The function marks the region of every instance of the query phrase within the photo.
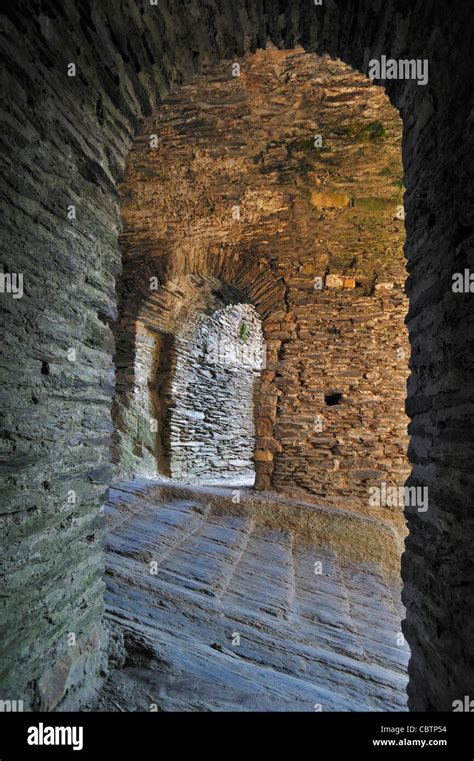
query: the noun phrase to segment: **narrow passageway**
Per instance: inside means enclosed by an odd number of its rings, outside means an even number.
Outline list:
[[[271,48],[242,60],[239,77],[230,84],[228,66],[214,67],[162,104],[135,142],[122,186],[124,272],[120,288],[120,314],[116,327],[115,462],[122,481],[113,488],[107,508],[107,614],[116,648],[116,666],[100,698],[100,707],[121,710],[174,710],[405,710],[408,649],[401,631],[400,557],[405,530],[402,506],[371,502],[372,489],[402,484],[408,472],[404,402],[408,357],[404,297],[403,223],[398,214],[402,198],[401,121],[385,95],[342,62]],[[148,135],[159,137],[151,151]]]
[[[362,562],[354,551],[359,541],[374,539],[374,528],[339,515],[352,539],[343,536],[332,547],[318,541],[318,522],[332,517],[316,515],[313,531],[295,525],[291,531],[292,519],[283,503],[277,512],[270,496],[241,495],[241,509],[236,511],[233,489],[164,485],[146,479],[122,484],[112,491],[107,508],[109,529],[107,543],[107,615],[116,644],[117,668],[100,695],[100,710],[158,710],[357,711],[406,710],[406,668],[409,654],[400,631],[402,612],[399,577],[389,562],[389,553]],[[260,520],[266,509],[273,519]]]
[[[2,255],[0,264],[1,344],[2,618],[0,709],[40,713],[74,710],[263,709],[405,709],[414,712],[467,712],[474,685],[474,531],[472,462],[474,457],[472,332],[473,166],[472,2],[373,0],[263,0],[120,1],[18,0],[0,11],[2,58]],[[250,350],[262,337],[264,363]]]

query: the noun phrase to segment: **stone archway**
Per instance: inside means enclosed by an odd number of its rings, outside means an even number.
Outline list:
[[[301,48],[291,52],[271,49],[240,59],[238,78],[227,63],[206,68],[201,77],[164,101],[158,113],[146,121],[134,144],[120,191],[123,202],[124,230],[121,237],[124,265],[117,339],[121,346],[128,331],[122,316],[130,313],[129,324],[133,323],[133,305],[149,298],[150,288],[165,287],[163,296],[157,295],[157,307],[173,314],[176,308],[159,304],[167,296],[165,284],[190,272],[206,277],[211,274],[241,289],[262,315],[269,360],[264,379],[268,413],[262,417],[257,456],[259,488],[298,489],[300,495],[350,507],[367,501],[367,487],[380,480],[401,483],[406,475],[406,421],[403,413],[408,350],[403,323],[407,305],[404,298],[403,222],[397,215],[402,202],[401,121],[381,90],[340,62],[305,54]],[[337,386],[342,405],[329,411],[329,399]],[[272,92],[272,105],[267,104],[267,92]]]
[[[145,351],[152,355],[157,336],[171,336],[175,367],[182,358],[194,385],[188,400],[187,380],[161,395],[172,415],[157,426],[168,433],[171,477],[199,483],[201,473],[209,483],[221,460],[231,471],[232,445],[241,433],[230,424],[244,400],[236,396],[227,410],[225,395],[212,398],[201,412],[198,375],[203,356],[186,346],[183,356],[182,324],[198,324],[200,311],[219,300],[240,301],[236,289],[259,308],[268,347],[256,417],[257,488],[286,493],[289,500],[317,498],[380,522],[376,530],[397,536],[403,529],[402,510],[367,504],[370,484],[406,478],[403,405],[406,378],[403,281],[403,225],[396,212],[401,203],[400,120],[381,90],[340,62],[308,55],[301,48],[291,52],[271,49],[240,59],[238,82],[227,63],[207,68],[195,82],[176,91],[146,123],[133,147],[120,193],[123,200],[124,230],[122,236],[124,271],[120,287],[120,316],[116,328],[118,405],[124,412],[117,420],[122,446],[118,459],[124,475],[151,473],[143,450],[154,452],[155,440],[147,426],[156,423],[149,401]],[[205,516],[190,545],[184,538],[170,556],[160,549],[160,519],[148,500],[165,505],[163,515],[181,515],[176,484],[147,499],[144,492],[154,488],[140,480],[145,503],[135,525],[127,521],[126,532],[133,544],[126,550],[118,516],[134,511],[133,483],[118,485],[110,502],[114,524],[108,544],[108,615],[113,622],[118,609],[127,621],[136,617],[120,605],[132,580],[123,569],[122,554],[139,559],[156,546],[156,575],[176,585],[173,607],[178,620],[190,616],[175,577],[180,557],[194,586],[197,578],[211,597],[217,592],[226,616],[232,615],[232,600],[239,599],[241,611],[253,606],[239,580],[247,565],[255,566],[248,548],[265,548],[246,499],[235,493],[246,528],[243,541],[235,540],[230,518],[207,513],[202,492],[186,493]],[[301,535],[280,533],[295,518],[282,515],[275,523],[273,553],[282,553],[286,566],[298,569],[283,582],[296,609],[274,588],[261,612],[275,609],[269,601],[278,599],[279,616],[291,617],[299,641],[305,628],[303,600],[308,561],[300,551]],[[368,554],[384,574],[393,574],[394,610],[382,606],[378,619],[386,625],[387,662],[367,640],[359,646],[391,672],[385,705],[399,705],[393,686],[403,684],[403,651],[397,651],[397,550],[384,535],[377,554],[372,546]],[[231,435],[221,452],[209,446],[201,429],[216,416]],[[358,563],[373,540],[357,520],[351,527],[351,554],[358,548]],[[355,589],[351,602],[342,597],[330,629],[338,643],[345,605],[355,612],[361,605]],[[330,706],[374,706],[371,690],[357,704],[336,696]],[[334,548],[341,566],[333,565],[332,575],[350,574],[342,559],[348,546]],[[325,535],[331,544],[340,530],[328,519]],[[140,610],[154,607],[144,585]],[[155,631],[157,645],[168,636],[166,623]],[[127,648],[133,652],[134,633],[124,624]],[[188,446],[193,453],[188,467],[180,451]],[[122,492],[131,494],[126,510],[120,501]],[[233,540],[239,542],[238,562],[232,555]],[[317,130],[324,135],[324,151],[313,133]],[[179,669],[179,657],[171,660],[169,670]],[[381,597],[389,601],[393,594],[387,586]],[[113,677],[105,691],[120,688]],[[206,622],[200,621],[200,636],[206,637]],[[210,451],[213,467],[202,465]],[[217,558],[227,558],[224,574]],[[200,553],[205,552],[205,568],[200,568]],[[175,537],[167,537],[165,546],[174,546]],[[266,512],[262,501],[255,519]],[[133,463],[128,453],[136,450],[139,454]],[[307,641],[319,639],[312,629]],[[159,597],[166,593],[157,580]],[[363,582],[372,588],[370,573]],[[309,531],[313,544],[319,534]],[[328,603],[312,600],[316,608]],[[198,609],[190,618],[201,620]]]
[[[113,415],[116,431],[115,459],[118,479],[137,475],[185,477],[194,475],[191,463],[193,450],[199,460],[199,443],[207,451],[194,477],[206,480],[218,479],[219,467],[211,465],[212,459],[222,460],[225,449],[234,451],[227,473],[223,461],[220,468],[223,479],[231,477],[233,469],[238,482],[238,459],[250,460],[240,478],[249,479],[255,467],[255,428],[260,431],[259,394],[255,393],[255,385],[261,386],[261,373],[265,358],[264,344],[259,314],[249,301],[249,296],[234,286],[210,275],[187,275],[167,282],[150,295],[145,302],[135,302],[136,310],[132,320],[123,315],[117,326],[117,393],[114,403]],[[238,332],[244,321],[250,332],[244,341]],[[223,439],[219,447],[213,440],[214,435]],[[186,422],[194,430],[190,433],[185,431]],[[239,403],[243,406],[242,415],[238,414]],[[239,424],[243,427],[244,435],[239,434]]]
[[[25,274],[25,299],[8,302],[8,332],[3,350],[7,355],[5,466],[9,504],[5,509],[9,595],[4,690],[22,694],[29,706],[52,708],[76,685],[91,686],[102,650],[101,619],[103,593],[100,506],[111,478],[109,446],[113,373],[110,323],[116,316],[114,282],[121,265],[118,245],[119,211],[116,188],[134,134],[143,117],[151,113],[174,84],[188,81],[208,60],[229,59],[268,44],[289,48],[298,43],[311,52],[328,52],[365,73],[372,57],[426,58],[431,62],[429,87],[399,81],[386,82],[388,95],[403,116],[409,309],[408,320],[412,353],[408,400],[411,428],[412,483],[430,487],[430,509],[424,514],[408,514],[410,534],[404,559],[405,599],[408,611],[405,632],[411,647],[410,707],[421,710],[450,710],[454,700],[469,692],[472,675],[472,643],[468,635],[473,606],[471,548],[473,532],[469,472],[472,433],[465,416],[471,410],[472,366],[458,359],[469,350],[467,334],[471,311],[469,296],[458,297],[451,292],[451,276],[469,263],[472,245],[472,133],[466,131],[472,108],[469,78],[466,74],[472,19],[467,1],[442,9],[434,2],[415,2],[409,9],[394,0],[380,9],[371,2],[327,0],[321,8],[305,1],[285,9],[281,3],[209,2],[163,3],[140,12],[135,3],[123,2],[121,15],[105,6],[50,3],[33,14],[25,2],[7,10],[1,22],[9,75],[5,90],[11,128],[5,138],[7,193],[5,200],[6,268]],[[73,627],[78,646],[70,649],[65,636]],[[71,61],[77,65],[76,78],[66,74]],[[44,272],[48,271],[48,299],[45,303]],[[78,209],[75,222],[67,214],[71,205]],[[37,579],[42,578],[41,599],[37,592]],[[33,549],[44,539],[39,556]]]

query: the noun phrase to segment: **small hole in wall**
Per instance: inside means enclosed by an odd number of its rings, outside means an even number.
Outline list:
[[[334,406],[340,404],[343,398],[343,397],[342,393],[332,393],[325,395],[325,401],[326,405],[330,406]]]
[[[49,375],[50,373],[50,367],[48,362],[44,361],[42,362],[41,373],[43,375]]]

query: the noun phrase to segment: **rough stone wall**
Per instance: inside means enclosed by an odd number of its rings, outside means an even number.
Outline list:
[[[133,136],[144,116],[149,116],[173,85],[187,81],[203,64],[264,47],[269,38],[281,49],[301,42],[310,52],[329,52],[364,72],[373,56],[430,59],[430,86],[403,81],[387,81],[387,91],[403,117],[409,310],[408,321],[412,351],[407,410],[412,418],[410,455],[414,481],[430,486],[430,509],[424,514],[408,514],[410,532],[403,564],[407,618],[405,630],[412,652],[409,693],[412,708],[445,710],[472,689],[474,581],[471,466],[474,444],[471,422],[474,367],[471,360],[472,296],[452,294],[451,275],[473,262],[473,185],[472,80],[469,63],[472,46],[472,8],[467,0],[450,4],[367,0],[327,0],[320,8],[304,0],[287,6],[274,0],[225,2],[161,0],[158,6],[105,2],[20,2],[4,9],[0,29],[5,72],[2,84],[3,235],[1,260],[6,270],[25,273],[25,297],[17,301],[2,295],[2,449],[3,595],[5,634],[2,638],[2,698],[24,699],[27,706],[55,707],[71,682],[97,671],[91,653],[104,643],[99,628],[103,596],[100,506],[111,474],[109,470],[113,373],[110,323],[116,316],[114,281],[121,265],[118,245],[119,207],[116,189]],[[83,655],[68,646],[67,633],[76,631]],[[77,62],[77,77],[67,77],[67,64]],[[75,222],[67,217],[70,204],[78,206]],[[79,496],[75,504],[66,500],[71,489]],[[71,347],[77,352],[74,363],[67,358]]]
[[[139,475],[155,477],[160,471],[163,475],[169,475],[168,459],[164,451],[164,431],[153,423],[157,420],[161,420],[160,405],[168,403],[158,380],[158,366],[163,355],[170,356],[169,350],[164,351],[167,336],[138,324],[135,335],[135,349],[132,367],[125,368],[129,381],[127,398],[123,404],[116,398],[114,406],[114,450],[117,476],[124,478]]]
[[[248,442],[248,434],[254,439],[255,401],[250,388],[260,378],[262,329],[260,320],[252,306],[240,303],[244,298],[243,294],[228,288],[215,278],[189,276],[169,282],[144,304],[131,323],[129,314],[122,314],[115,329],[117,337],[117,391],[113,406],[114,434],[114,458],[117,476],[121,478],[137,475],[191,476],[193,468],[190,457],[193,450],[197,456],[194,466],[196,476],[212,469],[203,449],[199,467],[198,444],[207,439],[208,455],[213,451],[212,436],[223,436],[223,449],[216,455],[221,461],[226,444],[231,444],[228,454],[234,452],[236,461],[242,444],[242,454],[253,461],[255,444]],[[234,423],[231,437],[221,431],[229,409],[233,411]],[[240,325],[244,317],[251,331],[248,344],[239,338]],[[190,410],[199,408],[200,424],[194,416],[194,428],[191,424]],[[238,399],[239,383],[242,391],[242,400]],[[205,412],[208,419],[203,422],[201,415]],[[184,428],[189,427],[187,441]],[[240,354],[243,364],[237,362]]]
[[[150,284],[189,272],[215,275],[242,290],[262,315],[269,363],[262,377],[261,409],[257,410],[257,486],[262,489],[276,488],[386,518],[403,527],[402,508],[380,509],[369,506],[369,488],[380,483],[402,487],[408,475],[406,419],[404,413],[408,359],[407,337],[403,322],[408,306],[404,296],[403,221],[396,216],[402,202],[401,121],[381,90],[340,62],[305,54],[303,50],[288,52],[272,49],[241,59],[239,77],[228,63],[222,63],[167,99],[144,127],[131,152],[125,181],[121,184],[125,225],[121,240],[124,253],[120,333],[134,334],[136,309],[150,298]],[[275,283],[262,288],[255,276],[257,265],[274,274]],[[337,393],[342,397],[338,406],[325,403]],[[221,260],[232,263],[223,276]],[[242,276],[253,262],[247,283]]]
[[[408,474],[406,458],[406,423],[404,411],[406,365],[408,352],[403,326],[407,301],[398,283],[388,292],[382,287],[371,296],[358,296],[335,288],[326,290],[315,299],[309,288],[294,289],[295,311],[295,327],[289,332],[284,324],[272,326],[274,332],[265,334],[269,340],[275,335],[281,344],[279,361],[274,370],[276,387],[283,391],[279,397],[274,437],[281,443],[281,450],[277,452],[273,477],[273,486],[283,489],[288,487],[315,495],[327,504],[349,505],[369,514],[386,518],[387,509],[371,507],[368,498],[370,486],[383,483],[402,486]],[[399,513],[400,507],[391,508]]]
[[[208,483],[225,479],[249,484],[255,481],[255,415],[262,365],[265,358],[261,322],[252,306],[235,304],[216,310],[210,315],[200,311],[177,322],[167,321],[164,314],[152,321],[153,329],[141,322],[136,324],[133,373],[127,366],[126,392],[114,404],[115,440],[115,460],[119,477],[164,475],[183,480]],[[248,337],[244,340],[239,333],[244,321],[248,329]]]
[[[191,330],[182,331],[176,343],[176,367],[171,385],[170,416],[170,446],[171,474],[173,478],[209,483],[215,481],[228,480],[234,483],[253,483],[255,476],[254,458],[255,454],[255,399],[264,359],[264,345],[260,321],[251,305],[235,305],[218,311],[209,317],[205,317]],[[241,335],[242,324],[247,325],[248,333],[246,338]]]

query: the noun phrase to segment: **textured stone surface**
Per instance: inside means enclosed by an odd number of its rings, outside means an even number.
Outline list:
[[[189,82],[202,66],[266,46],[269,39],[281,49],[301,44],[310,52],[332,54],[364,73],[372,56],[430,59],[430,84],[424,88],[407,81],[387,81],[387,91],[404,122],[403,153],[405,172],[409,312],[408,319],[412,353],[408,398],[412,440],[410,452],[414,482],[430,487],[430,508],[426,514],[408,514],[410,532],[403,564],[407,618],[405,629],[412,651],[409,694],[412,708],[451,710],[452,701],[472,692],[474,585],[472,491],[473,428],[470,422],[474,368],[472,360],[472,296],[451,293],[451,276],[473,262],[473,166],[471,49],[472,45],[472,7],[467,0],[449,4],[416,0],[408,6],[395,0],[326,0],[321,8],[305,0],[296,3],[198,0],[160,0],[159,6],[123,1],[118,12],[116,2],[18,2],[3,9],[0,24],[4,70],[2,85],[2,265],[25,276],[25,296],[21,301],[2,296],[2,485],[3,575],[2,698],[23,699],[27,705],[38,706],[37,685],[68,654],[67,633],[74,630],[85,643],[102,616],[103,596],[100,505],[110,480],[110,409],[113,391],[112,335],[107,323],[117,315],[114,282],[120,268],[118,196],[116,190],[135,133],[175,85]],[[77,204],[78,218],[73,224],[66,215],[69,204]],[[77,62],[78,76],[67,78],[67,63]],[[70,489],[78,493],[77,503],[67,502]],[[75,363],[67,359],[71,347],[78,352]]]
[[[124,231],[121,237],[124,264],[117,336],[117,385],[125,407],[133,404],[134,392],[129,367],[134,360],[138,324],[175,332],[199,302],[189,284],[191,278],[214,278],[237,299],[251,302],[261,317],[267,346],[267,365],[256,410],[257,428],[266,430],[256,441],[257,488],[297,489],[329,502],[367,503],[368,487],[381,481],[402,485],[408,474],[406,421],[404,410],[408,357],[407,339],[403,321],[408,307],[404,296],[403,221],[396,217],[397,205],[402,203],[401,120],[382,90],[340,62],[305,54],[302,48],[290,53],[271,48],[242,59],[239,77],[233,77],[230,63],[210,67],[192,84],[179,89],[146,121],[134,143],[120,191],[123,202]],[[339,392],[342,404],[329,409],[324,398]],[[378,281],[391,283],[391,290],[374,291]]]
[[[120,475],[163,475],[195,482],[229,479],[236,483],[253,483],[255,479],[254,457],[255,447],[255,431],[254,408],[259,391],[260,371],[265,361],[265,352],[261,323],[254,309],[249,305],[238,304],[215,310],[211,315],[199,313],[182,321],[174,334],[157,332],[163,327],[163,320],[155,322],[152,329],[140,326],[136,334],[133,381],[127,389],[128,393],[115,403],[115,419],[118,431],[116,458]],[[244,326],[249,335],[241,336]],[[262,436],[261,425],[257,432]]]
[[[400,634],[400,584],[379,564],[357,563],[328,548],[300,541],[294,533],[264,526],[250,513],[233,514],[231,496],[227,496],[228,512],[216,512],[208,500],[226,492],[200,491],[185,499],[176,497],[156,503],[161,491],[151,482],[144,481],[120,484],[111,493],[107,509],[110,530],[107,540],[107,616],[113,628],[123,633],[127,656],[125,668],[114,670],[94,707],[103,710],[204,710],[309,711],[406,710],[406,669],[409,651]]]
[[[171,388],[170,441],[171,477],[195,482],[229,479],[236,483],[244,481],[252,483],[255,478],[254,456],[255,448],[255,430],[254,409],[264,357],[264,345],[260,320],[251,305],[235,305],[217,311],[210,317],[204,317],[195,329],[183,336],[177,347],[176,367]],[[242,338],[242,325],[249,332],[246,338]]]

